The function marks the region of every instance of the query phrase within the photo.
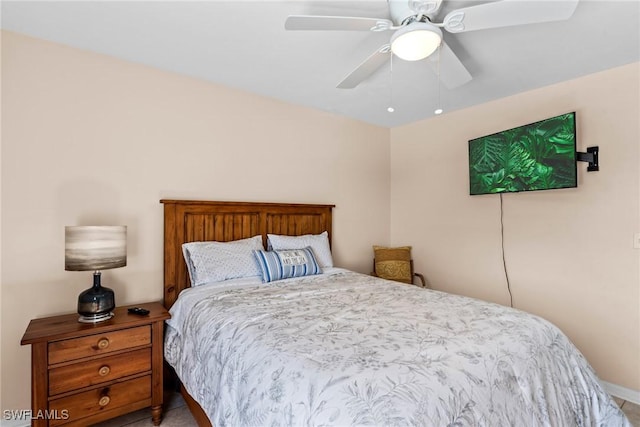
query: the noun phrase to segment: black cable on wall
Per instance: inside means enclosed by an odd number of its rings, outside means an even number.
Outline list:
[[[503,205],[503,196],[500,192],[500,214],[501,236],[501,243],[502,253],[503,267],[507,285],[507,289],[509,293],[510,302],[510,306],[513,307],[513,296],[511,291],[509,278],[506,264],[504,242],[504,229],[503,216],[504,212]]]

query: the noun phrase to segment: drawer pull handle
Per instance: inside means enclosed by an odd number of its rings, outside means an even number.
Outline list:
[[[99,340],[97,344],[98,349],[106,349],[109,345],[110,343],[108,339],[107,338],[103,338]]]
[[[104,366],[103,366],[99,369],[98,374],[103,377],[109,374],[110,372],[110,367],[106,365]]]
[[[98,402],[99,406],[103,407],[109,404],[110,402],[110,397],[108,396],[102,396]]]

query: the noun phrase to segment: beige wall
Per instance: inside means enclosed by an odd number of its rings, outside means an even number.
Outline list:
[[[577,111],[578,147],[581,152],[594,145],[600,146],[601,171],[586,173],[586,163],[578,163],[579,187],[571,189],[504,195],[504,226],[506,261],[515,307],[540,315],[559,326],[585,355],[603,380],[640,391],[640,250],[633,248],[633,235],[640,230],[639,94],[640,68],[637,63],[393,129],[391,133],[391,228],[392,244],[413,244],[416,269],[425,273],[435,289],[476,297],[504,304],[509,303],[502,262],[500,232],[500,200],[498,195],[469,196],[467,140],[570,111]]]
[[[389,130],[324,113],[291,105],[188,78],[11,33],[2,34],[2,311],[2,409],[29,409],[30,350],[18,344],[30,318],[75,311],[77,295],[91,284],[91,273],[64,272],[64,226],[79,224],[124,224],[128,226],[128,267],[103,272],[103,283],[115,290],[117,305],[162,299],[162,198],[325,203],[334,204],[334,256],[338,265],[365,272],[370,270],[371,244],[389,241]]]

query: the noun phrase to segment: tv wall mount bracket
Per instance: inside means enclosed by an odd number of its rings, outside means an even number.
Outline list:
[[[599,147],[597,146],[587,147],[587,152],[576,152],[576,161],[587,162],[589,163],[587,170],[588,172],[595,171],[599,171]]]

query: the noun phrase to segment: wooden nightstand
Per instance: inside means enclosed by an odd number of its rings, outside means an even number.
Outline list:
[[[163,392],[163,339],[164,321],[171,317],[161,303],[137,304],[151,312],[146,316],[131,315],[127,311],[128,307],[119,307],[114,310],[115,315],[112,319],[96,324],[78,323],[78,313],[32,320],[21,341],[22,345],[30,344],[32,348],[32,426],[85,426],[143,408],[150,407],[154,425],[160,424],[162,414]]]

